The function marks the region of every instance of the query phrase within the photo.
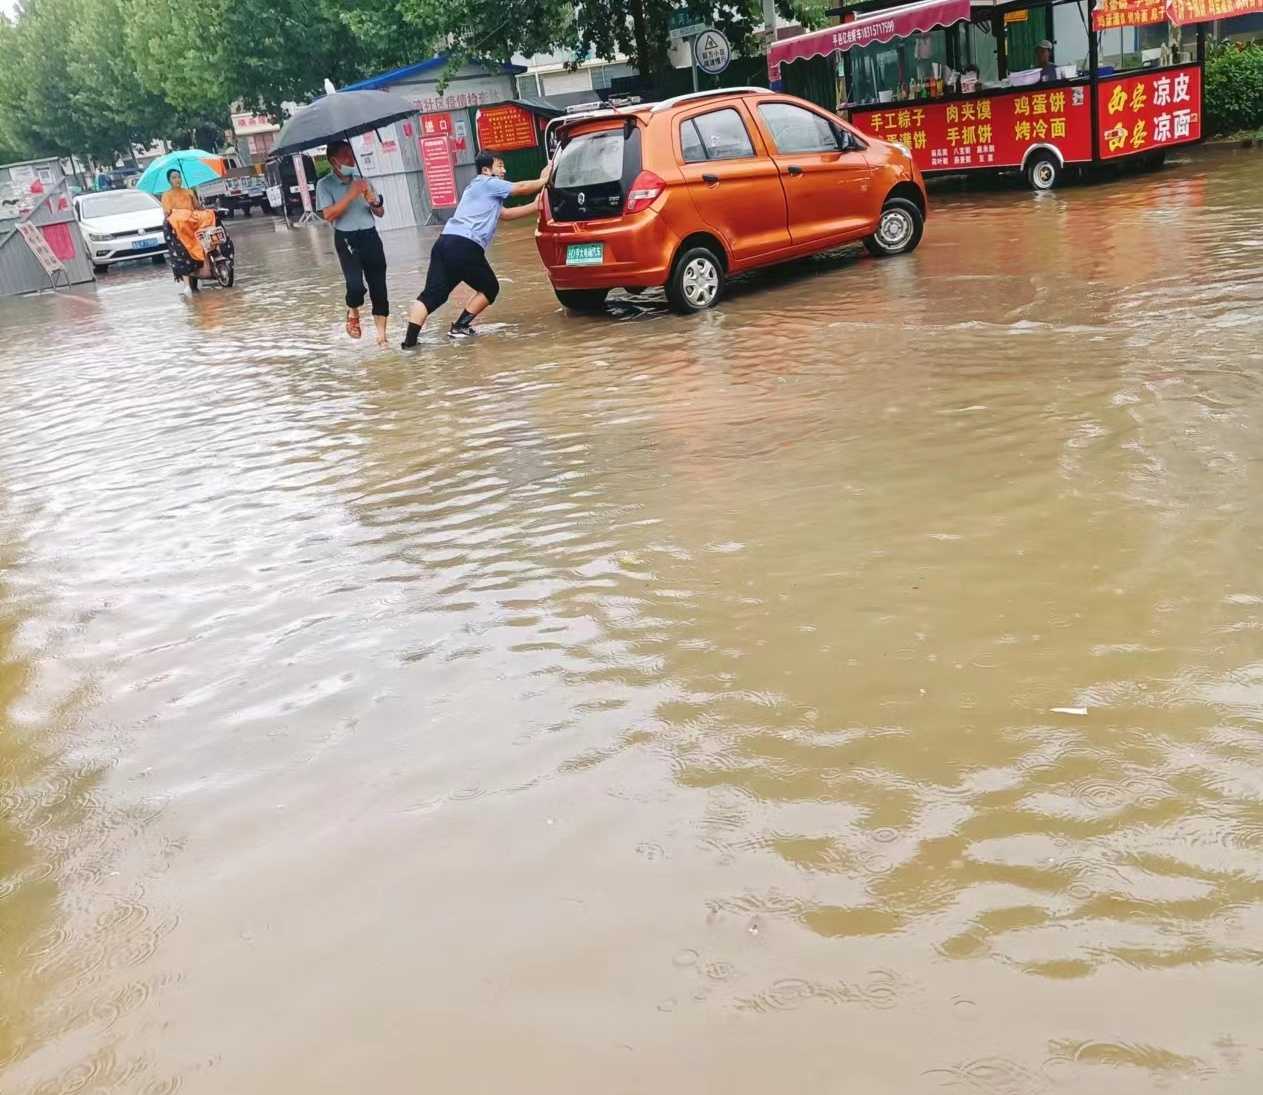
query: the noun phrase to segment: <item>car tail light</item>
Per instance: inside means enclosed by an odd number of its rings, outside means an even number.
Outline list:
[[[633,213],[641,211],[649,207],[663,191],[666,185],[664,180],[651,171],[645,170],[640,172],[632,184],[625,207],[625,213]]]

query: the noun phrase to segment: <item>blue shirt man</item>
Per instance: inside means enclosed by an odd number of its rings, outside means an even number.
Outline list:
[[[484,254],[501,221],[536,215],[538,195],[549,179],[552,164],[546,164],[537,179],[510,184],[505,178],[505,165],[500,157],[484,150],[475,159],[477,174],[466,187],[455,212],[433,245],[424,289],[409,311],[409,321],[402,348],[414,348],[417,344],[417,337],[428,316],[445,303],[455,287],[463,282],[475,291],[449,330],[451,338],[467,338],[474,334],[472,322],[498,295],[499,283]],[[535,202],[505,210],[503,204],[509,196],[535,196]]]
[[[479,174],[467,185],[454,214],[444,227],[443,234],[457,235],[472,240],[485,250],[489,246],[500,221],[506,199],[513,194],[513,184],[493,174]]]

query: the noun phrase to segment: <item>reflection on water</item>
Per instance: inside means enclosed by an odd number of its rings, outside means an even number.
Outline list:
[[[480,341],[453,346],[432,332],[417,355],[379,354],[339,338],[338,273],[325,236],[253,224],[238,231],[239,291],[181,298],[161,270],[113,271],[93,294],[8,303],[0,378],[0,1066],[5,1092],[281,1092],[426,1090],[1041,1091],[1254,1091],[1263,1075],[1256,968],[1263,955],[1263,627],[1260,370],[1263,365],[1263,188],[1257,155],[1202,156],[1151,176],[1036,196],[1017,190],[937,194],[924,246],[912,258],[881,263],[849,252],[741,279],[719,311],[685,321],[651,295],[620,303],[603,321],[564,316],[553,304],[526,233],[507,230],[495,256],[506,288]],[[389,239],[396,312],[416,290],[427,240]]]

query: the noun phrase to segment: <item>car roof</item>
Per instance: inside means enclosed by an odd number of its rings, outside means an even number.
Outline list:
[[[712,99],[721,99],[730,97],[739,98],[774,94],[770,89],[751,86],[744,86],[686,93],[653,104],[648,108],[651,114],[662,113],[677,107],[690,105],[694,103]]]

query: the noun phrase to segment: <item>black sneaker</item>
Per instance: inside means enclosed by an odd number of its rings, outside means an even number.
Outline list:
[[[471,325],[462,325],[452,324],[448,333],[450,338],[455,339],[468,339],[476,336],[477,332],[473,329]]]

